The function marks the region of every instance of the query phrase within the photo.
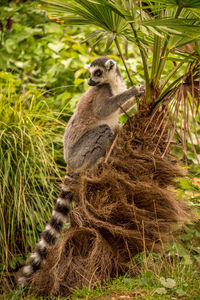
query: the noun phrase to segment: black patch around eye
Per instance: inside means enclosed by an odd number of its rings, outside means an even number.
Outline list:
[[[109,70],[109,71],[113,68],[114,64],[111,64]]]
[[[102,75],[102,71],[98,69],[98,70],[95,71],[94,76],[101,76]]]

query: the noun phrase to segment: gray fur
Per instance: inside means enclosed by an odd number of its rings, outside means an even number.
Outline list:
[[[76,170],[76,172],[83,169],[88,169],[92,167],[101,157],[105,156],[106,150],[106,148],[113,139],[114,134],[113,133],[109,127],[109,126],[105,124],[106,125],[101,125],[93,128],[85,133],[70,150],[69,152],[69,156],[68,163],[69,170]]]
[[[108,57],[104,56],[102,57],[101,57],[93,61],[90,66],[92,67],[93,66],[105,67],[105,63],[109,60],[110,60]]]
[[[65,132],[63,141],[64,145],[64,158],[70,172],[76,173],[80,173],[93,166],[99,159],[105,155],[107,145],[113,140],[118,124],[118,117],[120,113],[119,105],[123,105],[134,96],[141,96],[144,91],[139,87],[135,86],[127,90],[125,84],[122,79],[117,66],[114,61],[106,57],[102,57],[94,61],[89,67],[90,75],[90,79],[89,83],[92,85],[81,98],[72,117],[68,123]],[[98,69],[101,75],[97,76]],[[99,137],[104,136],[104,139]]]
[[[106,99],[102,99],[101,103],[97,100],[95,103],[95,110],[99,117],[102,118],[102,119],[107,117],[119,109],[119,105],[122,105],[133,96],[141,96],[142,94],[142,90],[140,90],[140,88],[134,86],[120,94],[113,96],[110,97]]]

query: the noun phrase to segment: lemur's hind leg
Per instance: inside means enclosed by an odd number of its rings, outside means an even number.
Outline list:
[[[107,147],[111,144],[114,138],[114,134],[108,125],[104,124],[92,129],[85,133],[75,145],[74,145],[69,154],[69,159],[68,164],[69,170],[74,170],[77,172],[81,172],[94,166],[101,158],[105,156]]]

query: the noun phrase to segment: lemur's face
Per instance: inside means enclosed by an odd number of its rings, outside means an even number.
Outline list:
[[[88,85],[93,86],[101,85],[106,83],[110,83],[115,77],[116,69],[117,68],[116,64],[113,60],[109,59],[104,63],[103,64],[101,60],[99,64],[93,62],[89,67],[90,77]],[[98,60],[94,61],[97,62],[98,62]]]

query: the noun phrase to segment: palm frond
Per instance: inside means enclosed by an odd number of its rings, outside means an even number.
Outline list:
[[[124,31],[128,25],[125,19],[118,13],[114,13],[115,9],[110,7],[109,5],[105,5],[104,1],[100,2],[100,1],[76,0],[72,1],[58,0],[42,0],[41,2],[43,6],[48,12],[53,13],[60,17],[64,20],[66,24],[74,25],[75,24],[92,24],[97,26],[105,30],[118,34]]]
[[[162,103],[162,107],[160,111],[160,116],[157,120],[157,128],[155,134],[160,130],[161,125],[163,129],[161,133],[156,147],[158,147],[160,141],[165,131],[166,127],[169,128],[168,133],[168,140],[164,151],[162,155],[163,157],[169,152],[170,146],[174,139],[175,134],[181,145],[182,143],[184,160],[187,161],[187,151],[189,146],[194,154],[194,159],[193,159],[196,163],[200,164],[200,142],[198,124],[200,125],[200,78],[199,80],[200,73],[199,69],[200,67],[199,60],[195,63],[188,64],[188,72],[184,76],[182,82],[172,89],[170,91],[163,99]],[[151,122],[154,117],[159,110],[158,106],[154,111],[152,115]],[[149,125],[148,123],[146,130],[147,130]]]
[[[171,18],[162,18],[160,19],[155,19],[143,21],[140,22],[141,25],[145,27],[151,31],[151,27],[159,32],[161,32],[172,33],[178,35],[189,37],[192,39],[197,38],[200,36],[200,26],[197,21],[197,19],[187,19],[177,18],[179,19]]]
[[[171,7],[173,8],[177,6],[177,7],[188,8],[200,8],[200,4],[199,0],[154,0],[156,1],[152,0],[154,1],[149,1],[147,2],[155,3],[159,3],[165,6],[166,7]]]

